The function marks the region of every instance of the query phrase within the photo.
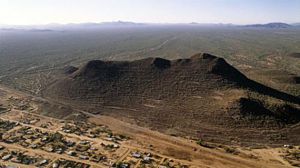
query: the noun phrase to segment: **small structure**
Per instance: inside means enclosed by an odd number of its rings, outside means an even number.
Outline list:
[[[5,161],[9,160],[10,158],[11,160],[12,155],[10,154],[6,154],[8,155],[3,156],[1,159]]]
[[[69,151],[66,153],[70,156],[75,156],[76,154],[77,153],[73,151]]]
[[[62,148],[58,148],[56,151],[56,153],[61,154],[63,153],[63,149]]]
[[[52,166],[52,168],[58,168],[59,166],[59,164],[57,163],[53,163]]]
[[[90,142],[86,140],[82,141],[81,141],[78,143],[82,145],[86,145],[90,144]]]
[[[51,147],[44,149],[49,152],[53,152],[55,150]]]
[[[294,147],[292,145],[286,144],[282,146],[285,148],[287,148],[292,149]]]
[[[35,144],[31,144],[29,147],[33,149],[36,149],[37,147],[37,145]]]
[[[141,154],[137,152],[133,152],[135,153],[132,153],[132,156],[136,158],[141,158]]]
[[[151,162],[151,158],[149,156],[145,156],[142,161],[144,163],[150,163]]]
[[[47,164],[48,162],[49,161],[45,159],[43,160],[40,162],[39,161],[39,166],[42,166]]]
[[[80,155],[79,158],[80,159],[84,160],[88,160],[89,158],[89,157],[84,155]]]
[[[12,158],[11,161],[15,163],[21,163],[22,161],[20,159],[16,158]]]

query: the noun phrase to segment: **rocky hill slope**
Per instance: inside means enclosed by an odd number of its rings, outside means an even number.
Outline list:
[[[43,91],[43,96],[48,98],[66,103],[95,114],[103,114],[117,117],[124,120],[172,134],[181,135],[187,135],[195,137],[199,136],[199,131],[209,135],[208,137],[215,137],[217,132],[223,132],[221,134],[228,134],[248,139],[247,134],[233,133],[228,129],[241,129],[241,131],[253,128],[266,129],[264,130],[277,129],[283,129],[298,124],[300,120],[300,109],[299,111],[300,98],[279,91],[268,87],[249,79],[244,75],[221,58],[205,53],[203,54],[197,54],[187,59],[168,60],[160,58],[150,58],[128,62],[119,62],[94,60],[87,63],[79,68],[68,68],[68,72],[65,77],[55,82]]]

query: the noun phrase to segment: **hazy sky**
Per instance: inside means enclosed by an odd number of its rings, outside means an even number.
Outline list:
[[[96,22],[115,21],[121,20],[124,21],[145,22],[166,23],[187,23],[191,22],[208,23],[233,23],[237,24],[260,23],[272,22],[276,21],[281,22],[300,22],[300,0],[0,0],[0,24],[12,24],[16,25],[33,24],[64,23]]]

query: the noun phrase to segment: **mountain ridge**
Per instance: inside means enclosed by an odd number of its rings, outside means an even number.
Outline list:
[[[281,28],[288,28],[293,27],[293,25],[285,23],[279,22],[271,22],[273,23],[259,24],[255,24],[245,25],[244,27],[260,28],[274,28],[272,29]]]

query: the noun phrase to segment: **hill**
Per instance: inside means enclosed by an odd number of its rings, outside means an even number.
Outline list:
[[[249,79],[223,59],[209,54],[197,54],[187,59],[168,60],[160,58],[150,58],[128,62],[129,61],[104,61],[96,60],[90,61],[78,69],[72,68],[74,72],[58,80],[44,90],[42,95],[48,98],[70,104],[78,108],[89,111],[95,114],[103,114],[113,116],[155,129],[169,133],[181,135],[197,136],[197,131],[204,129],[212,131],[222,128],[227,128],[244,129],[248,128],[275,129],[283,129],[300,122],[299,98],[268,87]],[[231,132],[231,135],[246,137]]]
[[[58,72],[67,65],[72,65],[78,67],[83,63],[88,61],[97,59],[106,60],[134,60],[158,56],[162,58],[169,59],[189,58],[193,54],[200,51],[220,55],[237,68],[249,77],[267,85],[293,95],[300,95],[300,87],[292,85],[278,85],[270,80],[264,80],[273,75],[265,72],[260,78],[257,78],[257,72],[277,70],[283,70],[300,76],[300,60],[289,56],[290,53],[299,53],[299,49],[296,44],[300,41],[300,29],[293,28],[289,29],[276,29],[276,31],[270,31],[270,29],[256,29],[240,27],[236,27],[224,28],[226,27],[213,28],[204,26],[172,25],[166,27],[161,25],[153,26],[146,25],[127,28],[109,29],[68,30],[64,31],[1,31],[0,46],[1,53],[0,62],[0,83],[14,88],[34,94],[40,94],[40,90],[52,83],[52,79],[56,78]]]

